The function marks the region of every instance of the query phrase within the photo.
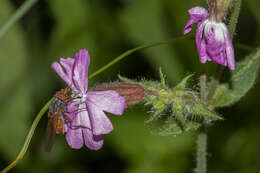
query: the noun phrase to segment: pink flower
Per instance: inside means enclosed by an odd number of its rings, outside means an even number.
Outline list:
[[[115,91],[110,90],[106,91],[87,92],[88,86],[88,68],[90,61],[90,57],[87,50],[83,49],[75,54],[75,59],[69,58],[60,58],[60,63],[56,62],[52,63],[52,68],[66,83],[72,90],[72,97],[75,96],[77,97],[67,105],[67,115],[73,121],[69,122],[66,121],[66,129],[65,127],[66,135],[66,139],[68,143],[71,148],[77,149],[81,148],[85,144],[89,149],[97,150],[101,148],[103,144],[103,135],[110,133],[113,129],[113,125],[104,112],[108,112],[117,115],[122,115],[126,107],[126,103],[125,98],[121,96]]]
[[[213,61],[223,66],[228,66],[230,70],[234,70],[235,68],[234,48],[233,47],[232,42],[229,31],[227,27],[224,23],[215,21],[213,17],[209,17],[208,11],[201,7],[194,7],[189,10],[190,18],[188,22],[184,28],[184,34],[186,34],[192,30],[191,25],[197,24],[196,35],[196,42],[197,48],[201,63],[206,63],[206,61]]]

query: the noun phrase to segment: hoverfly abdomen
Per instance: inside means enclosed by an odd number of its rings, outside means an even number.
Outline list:
[[[49,108],[48,117],[48,125],[46,130],[46,134],[45,151],[51,151],[52,146],[54,139],[55,134],[64,134],[65,132],[65,123],[64,119],[68,116],[66,115],[67,111],[67,105],[69,101],[71,101],[69,93],[70,89],[69,88],[65,88],[55,94],[54,98],[50,104]]]

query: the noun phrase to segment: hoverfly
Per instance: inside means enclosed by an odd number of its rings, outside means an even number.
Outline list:
[[[54,141],[55,134],[64,134],[65,132],[65,120],[70,121],[71,123],[72,120],[68,117],[66,108],[69,101],[71,101],[71,96],[69,95],[70,89],[71,88],[65,88],[55,94],[54,98],[50,104],[49,108],[48,117],[48,125],[46,131],[46,139],[44,149],[45,147],[45,151],[50,152]]]

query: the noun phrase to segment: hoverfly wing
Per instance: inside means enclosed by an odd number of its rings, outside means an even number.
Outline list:
[[[50,119],[48,119],[48,124],[46,130],[46,137],[45,142],[44,149],[46,152],[50,152],[52,148],[54,141],[55,133],[56,135],[55,128],[53,126],[53,121],[50,117]]]

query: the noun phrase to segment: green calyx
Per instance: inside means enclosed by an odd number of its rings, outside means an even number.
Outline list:
[[[226,11],[229,7],[232,1],[233,0],[216,0],[216,9],[217,7],[218,11],[222,11],[224,14]]]
[[[120,76],[119,78],[124,82],[130,82],[138,84],[143,86],[147,90],[153,91],[157,94],[146,94],[144,99],[145,105],[150,105],[152,114],[149,117],[145,122],[150,125],[156,124],[157,127],[159,123],[159,129],[152,132],[161,135],[176,135],[185,132],[198,129],[201,125],[205,123],[209,123],[215,120],[221,120],[222,118],[212,110],[208,109],[206,105],[200,100],[198,92],[188,88],[188,82],[193,75],[189,75],[184,78],[173,88],[167,87],[165,80],[165,76],[160,68],[160,81],[136,81],[125,78]]]
[[[215,20],[220,21],[226,16],[227,11],[232,4],[232,1],[234,0],[208,0],[209,10],[210,8],[210,13],[213,18],[215,18]]]

